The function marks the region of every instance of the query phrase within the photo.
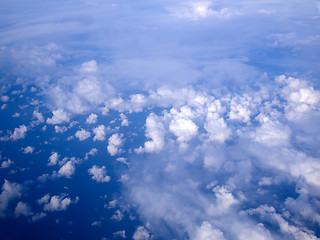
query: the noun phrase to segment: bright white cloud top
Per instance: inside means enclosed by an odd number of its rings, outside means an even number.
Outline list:
[[[35,2],[9,1],[0,2],[0,103],[1,124],[0,133],[0,177],[2,189],[0,195],[0,231],[5,239],[19,238],[42,239],[195,239],[320,239],[320,84],[319,80],[320,20],[319,1],[304,1],[228,1],[146,1],[112,0]]]

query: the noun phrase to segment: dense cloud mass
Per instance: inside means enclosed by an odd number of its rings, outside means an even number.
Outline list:
[[[316,1],[193,1],[167,0],[143,1],[112,0],[36,2],[1,1],[0,48],[0,111],[1,117],[0,140],[0,176],[2,189],[0,195],[0,229],[5,239],[29,238],[34,239],[190,239],[194,240],[261,239],[320,239],[320,126],[319,42],[320,4]]]

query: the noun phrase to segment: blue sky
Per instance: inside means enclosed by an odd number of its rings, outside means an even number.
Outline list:
[[[0,2],[0,112],[1,116],[0,141],[0,229],[2,239],[189,239],[193,240],[250,239],[320,239],[320,127],[319,53],[320,47],[320,1],[186,1],[146,0],[132,1],[121,0],[113,1],[9,1],[5,0]]]

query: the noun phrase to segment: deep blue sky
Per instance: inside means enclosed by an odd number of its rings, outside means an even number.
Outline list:
[[[247,239],[320,239],[320,90],[319,73],[320,57],[320,1],[280,1],[276,0],[256,1],[168,1],[164,0],[146,1],[108,0],[58,1],[40,2],[36,1],[4,0],[0,3],[0,186],[0,239],[189,239],[196,240]]]

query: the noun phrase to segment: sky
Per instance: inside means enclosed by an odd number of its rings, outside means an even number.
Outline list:
[[[93,0],[41,1],[1,0],[0,8],[0,238],[5,240],[18,239],[125,239],[256,240],[315,240],[320,238],[320,3],[314,0],[299,1],[293,0],[186,1],[174,0]]]

